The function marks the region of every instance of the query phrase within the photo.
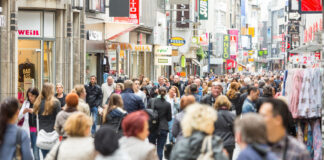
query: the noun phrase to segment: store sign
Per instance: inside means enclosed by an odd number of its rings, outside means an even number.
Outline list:
[[[199,20],[208,20],[208,0],[199,0]]]
[[[249,62],[254,62],[254,59],[253,58],[249,58],[248,61]]]
[[[139,9],[140,3],[139,5],[139,0],[130,0],[129,5],[129,17],[114,17],[114,22],[125,22],[135,24],[139,24],[139,13],[140,7]]]
[[[88,40],[95,40],[99,41],[103,40],[102,36],[102,32],[97,31],[93,31],[89,30],[88,33]]]
[[[200,44],[204,46],[208,45],[209,41],[208,43],[208,33],[205,33],[199,36],[199,38]]]
[[[249,52],[248,50],[248,55],[251,56],[255,53],[253,52],[255,51],[251,50]]]
[[[230,51],[232,54],[236,54],[234,53],[238,52],[238,38],[239,32],[238,30],[230,29],[232,30],[228,30],[228,34],[230,35]]]
[[[288,25],[288,34],[299,34],[299,22],[297,21],[293,21],[295,22],[289,22]]]
[[[169,39],[169,43],[173,46],[182,46],[187,42],[183,39],[185,38],[179,37],[171,37],[173,38]]]
[[[156,46],[155,49],[155,55],[160,55],[167,56],[172,55],[172,47],[170,46]]]
[[[148,52],[152,52],[152,46],[150,45],[134,45],[130,44],[130,50],[135,51]]]
[[[223,38],[223,59],[229,59],[230,57],[230,36],[228,35],[224,35]]]
[[[321,13],[322,11],[322,0],[300,0],[300,11],[303,13]]]
[[[29,11],[20,11],[18,15],[18,36],[21,37],[40,37],[42,36],[41,25],[41,12]]]
[[[189,25],[190,27],[188,20],[189,22],[190,17],[189,10],[189,4],[177,4],[177,15],[176,19],[177,23],[176,22],[176,27],[181,28],[189,28]]]
[[[167,65],[170,66],[168,65],[172,65],[172,57],[156,57],[155,60],[155,65],[165,65],[163,66]]]

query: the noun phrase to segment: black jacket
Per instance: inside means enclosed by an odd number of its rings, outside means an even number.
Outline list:
[[[241,95],[239,92],[235,93],[236,97],[232,99],[231,100],[229,96],[228,98],[232,104],[232,106],[231,110],[236,110],[236,106],[240,105],[239,104],[240,96]]]
[[[169,131],[168,122],[172,120],[171,104],[165,100],[164,100],[160,98],[152,98],[148,104],[147,108],[152,108],[152,104],[153,100],[155,100],[154,105],[155,109],[158,111],[159,123],[159,130],[164,130]]]
[[[124,109],[129,113],[139,110],[140,110],[144,109],[144,105],[143,101],[139,96],[135,95],[132,89],[128,88],[129,89],[125,89],[122,93],[121,95],[124,105]]]
[[[236,116],[231,112],[229,110],[225,110],[219,109],[217,115],[218,113],[218,118],[214,125],[215,125],[215,129],[214,134],[222,138],[224,142],[224,147],[235,147],[235,141],[233,128],[233,124]]]
[[[155,94],[155,90],[160,88],[163,87],[165,87],[168,91],[168,87],[165,86],[167,85],[160,86],[159,83],[156,87],[156,85],[152,87],[151,92],[150,90],[150,94],[151,98],[155,98],[159,95],[156,93]]]
[[[170,160],[196,160],[200,154],[200,152],[204,138],[205,138],[206,134],[202,132],[196,131],[189,137],[183,138],[175,144],[171,153],[171,157]],[[213,135],[212,140],[212,148],[214,155],[214,159],[217,160],[226,160],[228,159],[223,152],[223,146],[221,138],[217,136]]]
[[[243,104],[248,95],[247,91],[246,93],[241,94],[240,96],[238,105],[236,107],[236,115],[239,116],[242,112],[242,110]]]
[[[90,108],[95,107],[101,106],[103,97],[102,91],[99,85],[95,84],[97,85],[91,85],[90,83],[86,85],[85,84],[86,94],[87,92],[86,98],[86,102],[89,104]]]
[[[185,84],[180,82],[176,83],[171,84],[171,86],[175,86],[179,89],[180,95],[181,97],[184,93],[185,88]]]
[[[204,96],[203,97],[200,102],[202,104],[206,104],[212,106],[213,106],[216,100],[216,98],[214,98],[210,93]]]
[[[117,109],[113,109],[110,113],[106,115],[106,120],[104,124],[106,126],[108,126],[114,130],[119,136],[119,138],[123,136],[122,132],[122,128],[121,126],[123,118],[127,115],[127,112],[121,109],[115,108]]]

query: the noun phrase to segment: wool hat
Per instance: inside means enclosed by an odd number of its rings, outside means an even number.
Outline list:
[[[96,132],[94,140],[95,148],[98,152],[104,156],[108,156],[112,154],[119,148],[119,144],[118,141],[119,137],[117,133],[110,127],[106,126],[103,126]]]

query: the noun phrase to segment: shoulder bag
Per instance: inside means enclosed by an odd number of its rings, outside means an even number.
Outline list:
[[[58,140],[59,137],[58,133],[54,130],[51,132],[47,132],[44,130],[43,129],[39,130],[39,117],[37,114],[37,135],[36,146],[40,148],[41,149],[45,150],[49,150],[55,145]]]
[[[155,104],[156,98],[153,98],[152,101],[151,108],[146,108],[145,110],[146,112],[149,116],[150,117],[149,122],[149,129],[151,133],[156,132],[158,131],[159,127],[159,122],[158,117],[159,119],[158,112],[155,107]]]

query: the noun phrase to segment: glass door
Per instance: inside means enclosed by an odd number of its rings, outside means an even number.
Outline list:
[[[54,69],[53,65],[55,64],[54,61],[53,52],[54,54],[54,42],[52,41],[44,41],[43,46],[43,54],[43,83],[50,82],[54,82],[54,76],[52,76],[56,73],[54,73]]]

